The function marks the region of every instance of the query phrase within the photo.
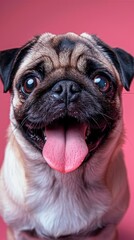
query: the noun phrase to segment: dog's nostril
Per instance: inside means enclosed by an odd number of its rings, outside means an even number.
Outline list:
[[[75,93],[80,92],[80,88],[76,83],[72,83],[70,86],[70,91],[71,93]]]
[[[68,85],[68,98],[70,102],[76,101],[78,99],[80,91],[80,86],[79,85],[75,83],[71,83],[69,87]]]
[[[66,94],[66,86],[65,85],[61,83],[56,83],[58,84],[54,85],[53,89],[52,87],[53,96],[54,98],[59,99],[64,98],[64,97]]]
[[[57,100],[67,101],[67,103],[72,102],[70,101],[75,101],[78,97],[80,90],[80,86],[76,83],[72,81],[66,80],[62,80],[64,81],[61,81],[55,84],[52,89],[53,94],[52,94],[54,98],[59,99]]]
[[[60,95],[60,93],[61,95],[63,91],[63,87],[59,84],[54,87],[54,92]]]

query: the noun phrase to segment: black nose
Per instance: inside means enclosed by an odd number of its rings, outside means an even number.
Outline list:
[[[77,100],[79,96],[81,89],[80,87],[76,82],[68,80],[63,80],[61,81],[60,81],[53,86],[52,90],[53,94],[52,92],[54,98],[63,102],[69,103]]]

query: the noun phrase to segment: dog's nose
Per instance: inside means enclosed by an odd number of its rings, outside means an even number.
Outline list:
[[[75,82],[73,81],[67,80],[63,80],[61,81],[60,81],[53,86],[52,90],[53,94],[52,92],[54,98],[61,101],[66,102],[67,104],[69,103],[77,100],[79,96],[79,94],[81,90],[80,86]]]

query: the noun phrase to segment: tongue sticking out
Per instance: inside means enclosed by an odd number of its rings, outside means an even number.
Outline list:
[[[59,126],[49,128],[47,127],[45,131],[45,132],[47,139],[43,149],[43,156],[51,168],[52,168],[63,173],[65,173],[73,171],[79,167],[82,163],[88,152],[88,148],[85,141],[85,137],[86,125],[82,124],[78,124],[76,122],[74,126],[74,123],[65,130],[64,126],[59,125]]]

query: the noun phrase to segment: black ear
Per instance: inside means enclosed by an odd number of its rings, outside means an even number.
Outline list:
[[[17,54],[19,50],[19,48],[15,48],[15,49],[6,50],[4,51],[0,51],[0,77],[3,83],[4,87],[4,92],[6,92],[10,89],[11,83],[11,73],[14,66],[14,64]]]
[[[101,46],[108,55],[117,69],[120,75],[120,77],[122,84],[127,91],[129,91],[131,83],[133,79],[134,75],[134,57],[130,55],[130,54],[123,50],[119,48],[113,48],[108,45],[105,43],[95,35],[92,35],[92,36],[99,46]]]
[[[115,53],[119,64],[118,65],[118,69],[121,76],[121,80],[124,87],[127,91],[129,91],[131,83],[134,77],[134,57],[130,55],[130,54],[123,50],[119,48],[114,48]]]
[[[3,83],[4,87],[4,92],[6,92],[11,89],[14,76],[20,64],[23,60],[25,56],[28,52],[33,46],[37,41],[39,38],[39,36],[37,36],[20,48],[11,49],[2,51],[0,51],[0,77]]]

